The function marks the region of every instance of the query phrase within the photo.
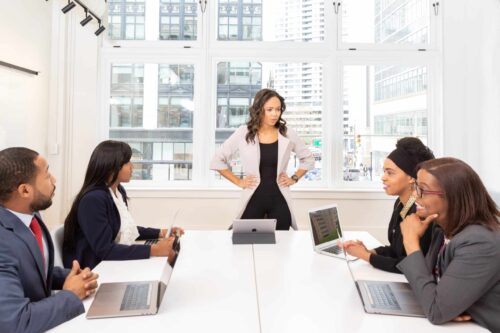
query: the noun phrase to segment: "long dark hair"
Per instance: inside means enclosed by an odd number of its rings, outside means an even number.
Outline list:
[[[480,178],[474,170],[463,161],[453,158],[439,158],[420,163],[417,168],[425,170],[436,178],[444,192],[444,196],[448,206],[446,214],[447,219],[442,227],[446,236],[449,238],[457,234],[468,225],[473,224],[479,224],[491,230],[498,230],[500,227],[500,211],[486,189]]]
[[[245,138],[248,144],[249,142],[255,143],[255,137],[260,127],[264,104],[273,97],[277,97],[280,101],[281,107],[281,112],[279,120],[276,122],[275,126],[283,136],[286,136],[287,131],[286,122],[281,116],[286,109],[286,105],[283,97],[274,90],[265,88],[267,89],[262,89],[256,93],[252,104],[249,108],[250,118],[246,125],[247,125],[248,131]]]
[[[78,222],[78,208],[80,201],[85,194],[91,190],[97,188],[106,188],[113,184],[116,180],[120,170],[124,165],[130,161],[132,154],[131,148],[127,143],[118,141],[108,140],[100,143],[94,150],[90,158],[85,177],[82,187],[76,196],[74,200],[70,211],[64,222],[64,238],[63,247],[66,249],[73,249],[75,245],[75,235],[79,229]]]

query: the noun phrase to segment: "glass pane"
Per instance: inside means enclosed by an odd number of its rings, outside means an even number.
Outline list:
[[[321,180],[322,132],[322,65],[318,63],[270,63],[248,62],[222,62],[217,64],[217,104],[216,143],[217,147],[221,144],[241,125],[245,124],[248,120],[248,109],[252,102],[255,94],[262,88],[269,88],[274,89],[285,98],[286,110],[283,115],[288,127],[296,131],[312,152],[316,162],[315,169],[308,172],[304,178],[308,180]],[[232,157],[230,164],[233,171],[237,176],[242,176],[244,171],[237,155]],[[298,167],[298,160],[292,155],[287,172],[291,175]]]
[[[116,64],[111,67],[111,82],[110,105],[110,127],[142,127],[143,119],[143,66],[135,64]]]
[[[179,127],[188,128],[192,128],[193,108],[194,107],[193,100],[194,89],[193,85],[194,81],[194,67],[191,65],[159,65],[159,94],[158,119],[157,124],[158,128],[174,128]]]
[[[343,104],[343,156],[344,160],[343,169],[343,180],[348,181],[378,181],[383,173],[383,162],[386,157],[395,147],[395,143],[399,138],[409,136],[417,136],[426,144],[428,127],[427,112],[427,67],[419,66],[379,65],[375,66],[345,66],[343,80],[344,97]]]
[[[126,39],[131,40],[143,40],[145,36],[144,34],[145,4],[144,0],[131,1],[123,0],[108,0],[108,19],[110,23],[110,29],[108,29],[108,35],[109,39],[122,40]]]
[[[259,41],[288,41],[319,42],[324,40],[324,0],[268,0],[264,1],[258,0],[218,0],[218,40]]]
[[[193,136],[192,129],[194,106],[193,99],[194,65],[158,64],[112,64],[111,76],[110,123],[109,138],[129,143],[133,150],[133,178],[137,180],[150,180],[161,182],[177,180],[192,180],[192,144]],[[150,108],[143,110],[144,80],[157,80],[153,77],[144,77],[144,66],[152,66],[146,73],[151,73],[151,68],[158,68],[158,92],[158,109]]]
[[[160,0],[160,33],[159,40],[196,40],[197,36],[196,25],[197,25],[198,5],[195,1],[173,0]]]
[[[342,41],[346,43],[364,43],[387,44],[429,44],[430,17],[429,0],[344,0],[341,5],[342,13]]]

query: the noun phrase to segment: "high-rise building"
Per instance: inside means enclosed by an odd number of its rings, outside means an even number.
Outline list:
[[[272,73],[274,88],[286,98],[287,111],[285,117],[290,126],[295,129],[308,145],[321,142],[322,134],[322,65],[318,63],[301,62],[303,63],[281,63],[274,67]],[[283,0],[283,10],[277,14],[275,30],[276,40],[282,41],[320,42],[324,40],[324,0]]]

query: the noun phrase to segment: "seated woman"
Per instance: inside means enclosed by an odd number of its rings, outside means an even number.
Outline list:
[[[343,246],[349,254],[369,262],[372,266],[385,271],[397,273],[401,273],[396,266],[406,255],[401,235],[400,224],[406,216],[416,212],[415,198],[413,195],[413,187],[416,177],[416,167],[418,163],[435,158],[433,154],[418,138],[410,137],[399,139],[396,145],[396,149],[389,154],[384,162],[384,173],[381,179],[383,183],[384,190],[389,195],[398,197],[395,203],[388,229],[388,234],[389,246],[383,246],[369,250],[365,246],[361,241],[346,241]],[[420,240],[420,246],[424,254],[427,252],[431,239],[431,230],[429,229]]]
[[[63,262],[65,267],[71,267],[72,260],[78,260],[82,266],[93,268],[103,260],[118,260],[145,259],[151,256],[169,256],[169,262],[173,262],[176,254],[172,247],[175,238],[172,236],[167,239],[159,240],[155,245],[131,245],[136,240],[163,238],[167,236],[167,229],[144,228],[136,226],[127,208],[127,195],[121,183],[130,181],[132,174],[132,163],[130,162],[132,151],[129,145],[123,142],[107,140],[101,143],[94,149],[88,165],[83,185],[76,197],[69,213],[65,220],[63,251]],[[182,229],[177,229],[172,231],[183,233]]]
[[[415,189],[417,196],[417,212],[406,218],[401,224],[404,245],[408,256],[398,264],[398,268],[404,273],[429,320],[436,325],[453,320],[459,321],[472,320],[493,332],[500,332],[500,211],[486,190],[479,177],[470,166],[459,160],[452,158],[441,158],[420,163]],[[429,228],[431,221],[435,221],[430,248],[425,258],[420,247],[420,239]]]

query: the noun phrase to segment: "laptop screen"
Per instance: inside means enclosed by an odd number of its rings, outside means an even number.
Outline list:
[[[330,206],[313,211],[309,211],[309,215],[311,223],[312,231],[314,242],[316,246],[330,241],[339,239],[342,235],[339,224],[339,220],[337,208],[336,206]]]

